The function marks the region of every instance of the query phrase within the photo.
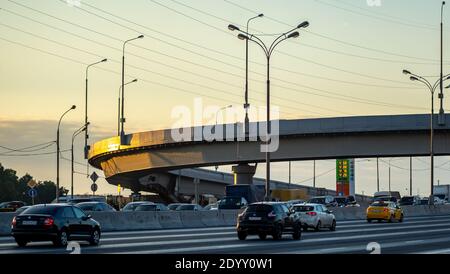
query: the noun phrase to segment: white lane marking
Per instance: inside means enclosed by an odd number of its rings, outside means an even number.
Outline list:
[[[226,235],[232,235],[236,233],[234,230],[229,232],[223,232],[201,233],[186,234],[164,235],[138,236],[125,237],[107,238],[102,238],[101,241],[102,243],[107,242],[138,240],[167,239],[170,239],[164,242],[167,244],[179,241],[179,238],[186,238],[198,236],[205,237],[211,236]],[[426,228],[442,226],[447,224],[450,225],[450,222],[443,222],[445,223],[431,224],[420,225],[410,226],[390,226],[376,227],[358,230],[358,233],[378,231],[403,230],[414,228]],[[325,235],[331,235],[347,233],[353,232],[351,228],[346,230],[340,230],[332,232],[326,232],[302,234],[307,238],[310,236]],[[0,247],[12,247],[16,246],[16,243],[12,242],[10,243],[6,243],[0,244]],[[194,241],[199,241],[202,239],[197,239]],[[124,243],[127,244],[134,244],[132,243]],[[119,243],[115,244],[119,246]],[[170,238],[175,238],[171,240]]]
[[[310,239],[299,241],[280,242],[276,242],[277,246],[275,247],[300,245],[303,243],[317,243],[331,241],[338,241],[360,239],[372,237],[378,237],[382,238],[403,235],[425,234],[436,232],[446,232],[450,231],[450,228],[446,229],[439,229],[424,231],[401,232],[373,234],[342,237],[334,237],[314,239]],[[154,250],[146,250],[134,252],[115,252],[115,254],[138,253],[146,254],[157,253],[189,252],[208,251],[220,249],[231,249],[225,245],[221,245],[220,248],[218,246],[179,248],[173,248]],[[142,246],[147,246],[164,245],[165,242],[154,242],[147,245],[145,243],[131,244],[107,245],[99,247],[101,248],[127,247]],[[268,242],[258,241],[260,242],[242,244],[238,247],[260,247]],[[194,241],[190,240],[182,240],[177,243],[182,244],[199,243],[198,239]],[[200,241],[203,243],[208,243],[217,242],[218,240],[205,239]],[[222,242],[226,240],[236,240],[236,237],[230,238],[223,238],[218,241]]]
[[[446,248],[448,249],[439,249],[425,251],[412,253],[415,254],[450,254],[450,248]]]
[[[330,254],[338,252],[344,252],[346,253],[360,251],[366,251],[366,246],[361,244],[357,244],[355,245],[346,247],[334,248],[314,250],[298,250],[286,252],[280,252],[274,254]],[[383,249],[392,248],[404,247],[425,244],[440,243],[450,241],[450,237],[445,238],[441,238],[425,240],[404,241],[385,243],[380,243],[381,247],[381,253],[383,253]]]

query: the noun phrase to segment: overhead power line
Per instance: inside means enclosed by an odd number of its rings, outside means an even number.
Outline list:
[[[435,59],[423,58],[415,56],[401,54],[375,48],[373,48],[342,40],[322,34],[316,33],[310,30],[303,30],[306,32],[317,37],[318,37],[348,46],[363,49],[369,51],[383,54],[393,56],[402,57],[406,58],[411,59],[426,61],[441,62]],[[225,2],[248,12],[254,15],[258,15],[257,11],[248,8],[242,5],[236,3],[230,0],[222,0]],[[265,15],[265,18],[285,26],[294,27],[293,25],[275,18]]]
[[[21,152],[33,152],[45,149],[55,144],[55,141],[50,141],[52,142],[48,142],[31,146],[26,147],[17,149],[11,148],[4,146],[0,145],[0,149],[1,148],[9,151],[7,152],[2,152],[2,153]]]

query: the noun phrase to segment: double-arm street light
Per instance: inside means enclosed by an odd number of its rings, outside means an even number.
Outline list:
[[[102,60],[91,64],[86,67],[85,78],[85,124],[88,124],[88,76],[89,68],[98,64],[105,62],[107,62],[107,58]],[[85,133],[85,139],[84,154],[84,158],[87,159],[89,150],[88,141],[89,136],[88,133],[88,128],[86,128]]]
[[[59,202],[59,181],[60,183],[59,176],[59,169],[60,143],[60,125],[63,118],[69,111],[76,109],[76,107],[74,104],[72,107],[62,114],[59,120],[57,130],[57,141],[56,139],[57,147],[57,160],[57,164],[56,189],[56,202]]]
[[[87,123],[73,133],[72,137],[71,148],[71,198],[73,201],[74,185],[74,141],[76,137],[77,136],[84,131],[86,131],[87,128],[89,124],[89,122]]]
[[[430,205],[434,204],[434,192],[433,188],[434,184],[434,96],[436,89],[442,82],[450,79],[450,74],[440,78],[432,85],[428,80],[421,76],[414,74],[407,70],[403,70],[403,73],[410,76],[410,80],[414,81],[418,81],[424,84],[428,87],[431,94],[431,108],[430,131],[430,147],[431,169],[431,180],[430,184],[431,188],[429,203]]]
[[[125,118],[124,115],[124,98],[125,78],[125,47],[127,43],[135,40],[144,38],[144,35],[140,35],[140,36],[127,40],[123,43],[123,47],[122,66],[122,93],[121,112],[121,129],[120,136],[121,144],[124,144],[124,134],[125,136],[124,129]]]
[[[245,89],[245,101],[244,105],[245,113],[245,120],[244,122],[245,132],[246,139],[249,133],[249,123],[248,110],[250,106],[248,99],[248,90],[249,84],[248,86],[249,78],[248,80],[249,62],[249,42],[247,38],[246,43],[246,68]],[[265,14],[260,14],[258,15],[253,17],[247,20],[246,29],[246,33],[250,32],[249,31],[249,24],[252,20],[263,17],[264,15]],[[233,31],[239,29],[235,26],[230,24],[229,27],[228,25],[229,30]]]
[[[258,37],[247,32],[241,30],[237,27],[232,25],[229,26],[229,29],[239,31],[238,37],[239,39],[248,41],[249,40],[259,45],[264,52],[266,57],[267,65],[267,100],[267,114],[266,129],[267,133],[266,144],[268,145],[270,142],[269,137],[271,133],[270,112],[270,59],[277,45],[286,40],[291,38],[295,38],[299,37],[299,33],[297,29],[305,28],[309,26],[309,22],[305,21],[289,31],[282,34],[275,39],[269,47]],[[268,148],[266,148],[266,189],[265,200],[267,201],[271,200],[270,189],[270,153]]]
[[[120,116],[120,112],[121,102],[120,104],[121,94],[122,86],[119,87],[118,104],[118,122],[117,120],[118,124],[118,136],[120,136],[120,120],[121,122]],[[135,79],[131,81],[124,84],[125,86],[129,84],[134,83],[138,81],[138,79]]]

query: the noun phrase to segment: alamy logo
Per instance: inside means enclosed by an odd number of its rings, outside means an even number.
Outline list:
[[[71,7],[76,7],[74,6],[80,7],[81,5],[81,0],[66,0],[67,5],[69,5]]]
[[[367,5],[370,7],[380,7],[382,3],[381,4],[381,0],[367,0]]]
[[[244,121],[245,111],[242,107],[233,107],[231,106],[224,108],[217,106],[204,106],[201,97],[194,100],[193,112],[188,106],[177,106],[172,109],[171,116],[177,121],[172,125],[171,136],[175,142],[181,142],[204,141],[209,142],[246,141],[246,136],[245,127],[243,123],[229,123],[224,125],[226,120]],[[260,148],[260,152],[274,152],[278,150],[279,144],[279,107],[273,105],[270,112],[271,119],[269,131],[265,123],[267,109],[264,107],[255,108],[251,106],[248,110],[250,121],[261,121],[259,122],[250,122],[248,130],[248,140],[253,142],[262,141]]]

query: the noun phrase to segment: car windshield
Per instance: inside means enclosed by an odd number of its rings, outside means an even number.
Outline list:
[[[125,211],[132,211],[136,209],[140,204],[141,203],[130,203],[126,205],[123,209]]]
[[[94,211],[95,205],[96,204],[77,204],[78,207],[85,211]]]
[[[178,207],[177,210],[193,210],[195,207],[195,205],[182,205]]]
[[[168,206],[169,210],[173,210],[177,209],[180,205],[181,204],[171,204]]]
[[[310,200],[310,203],[323,204],[325,204],[325,198],[314,198]]]
[[[34,214],[51,215],[55,215],[57,210],[60,207],[50,206],[34,206],[27,209],[22,213],[25,214]]]
[[[253,204],[255,205],[250,205],[248,206],[246,211],[249,212],[270,212],[274,209],[273,208],[271,205],[263,204]]]
[[[294,206],[293,208],[295,212],[306,212],[313,211],[314,209],[314,207],[312,206]]]
[[[414,201],[414,197],[402,197],[401,200],[401,202],[413,202]]]
[[[156,205],[152,204],[153,205],[140,205],[136,207],[135,211],[156,211]]]
[[[389,205],[389,204],[382,201],[378,201],[373,203],[370,205],[373,207],[385,207]]]
[[[241,205],[241,198],[239,197],[226,197],[220,201],[220,204],[223,205]]]

